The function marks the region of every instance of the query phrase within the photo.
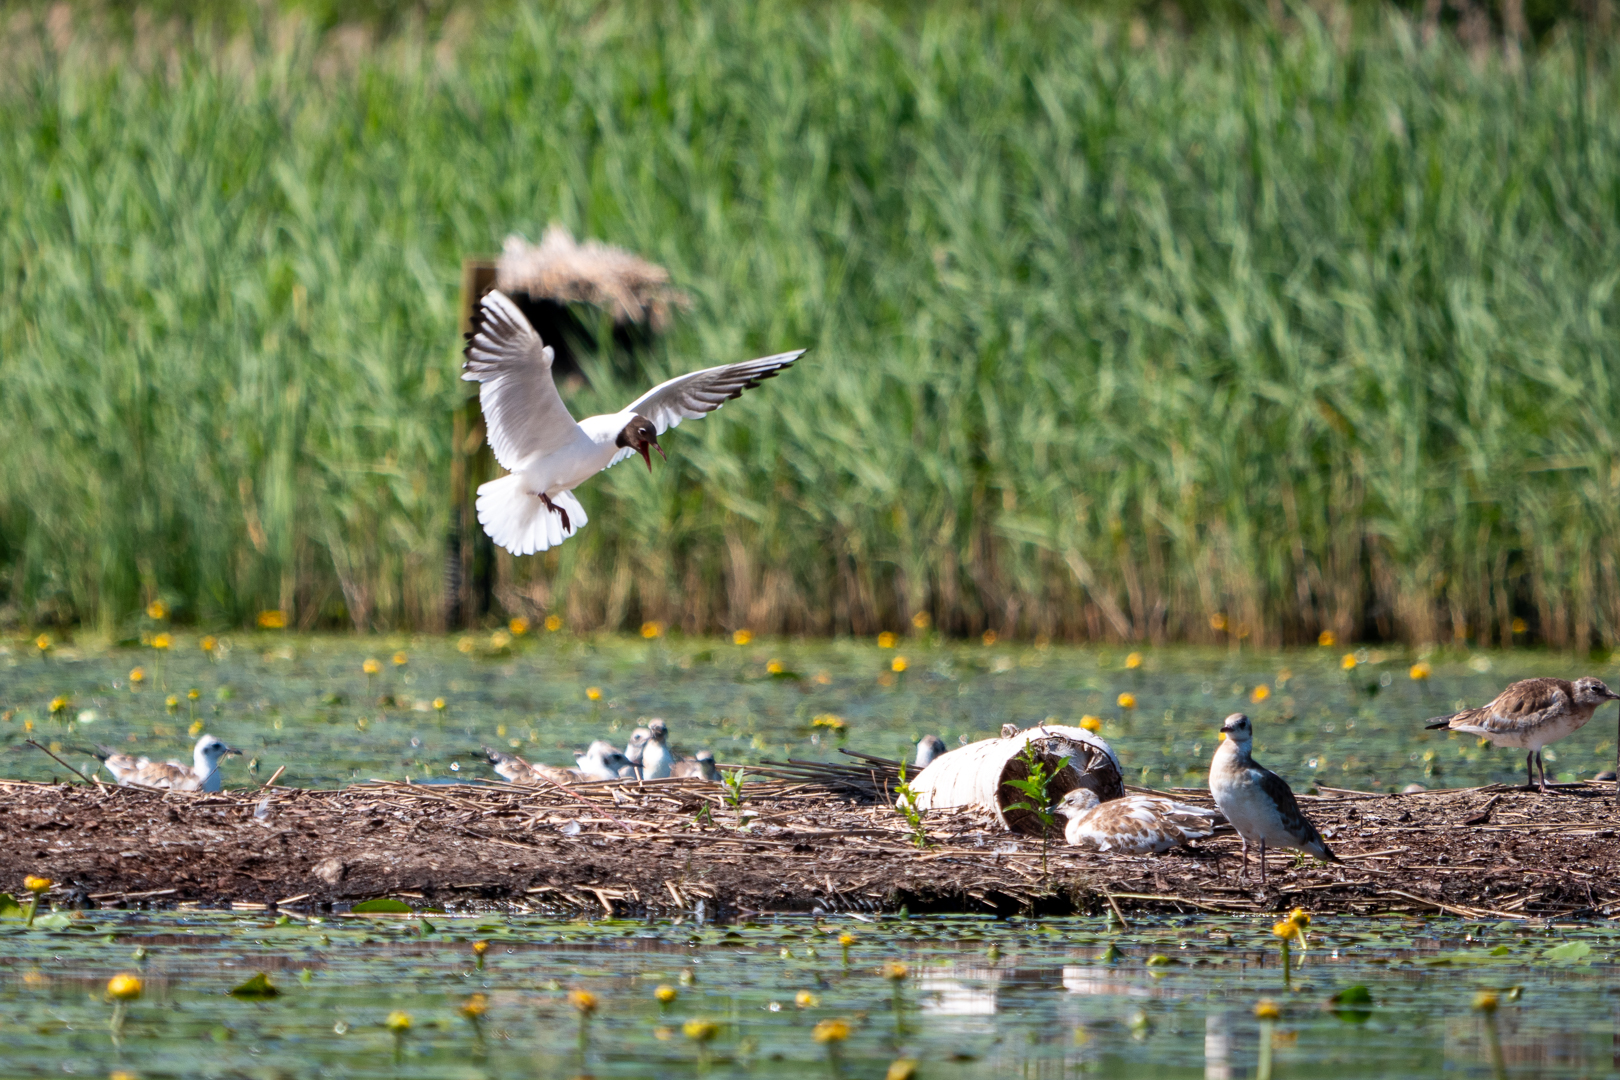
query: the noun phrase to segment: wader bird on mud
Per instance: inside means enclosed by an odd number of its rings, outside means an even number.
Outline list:
[[[638,452],[651,472],[650,448],[665,456],[657,437],[686,419],[698,419],[796,362],[804,349],[701,370],[663,382],[616,413],[593,416],[576,423],[559,395],[552,377],[553,350],[543,343],[519,308],[499,290],[481,298],[464,351],[463,380],[481,383],[480,400],[492,453],[510,474],[479,486],[476,503],[478,519],[494,542],[517,556],[554,548],[588,522],[573,489],[592,476]]]
[[[1542,749],[1582,728],[1602,704],[1620,697],[1595,677],[1582,677],[1573,682],[1552,678],[1536,678],[1514,682],[1487,705],[1427,720],[1426,729],[1444,728],[1485,738],[1497,746],[1526,749],[1527,789],[1536,785],[1532,764],[1540,768],[1540,792],[1546,793],[1546,780]]]

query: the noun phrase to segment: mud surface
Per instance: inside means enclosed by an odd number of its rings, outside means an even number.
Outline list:
[[[376,783],[331,792],[283,788],[212,794],[179,794],[113,787],[0,781],[0,882],[18,884],[30,872],[55,879],[54,903],[93,906],[200,904],[339,908],[363,899],[393,895],[418,904],[639,915],[691,911],[701,902],[710,917],[761,911],[871,910],[1037,912],[1165,910],[1270,911],[1302,904],[1314,911],[1365,914],[1406,910],[1491,919],[1620,914],[1620,819],[1612,784],[1571,785],[1545,796],[1500,786],[1402,796],[1328,792],[1301,802],[1345,862],[1338,867],[1274,852],[1263,890],[1252,859],[1249,880],[1239,880],[1236,836],[1220,834],[1193,850],[1160,856],[1113,857],[1049,846],[1044,867],[1040,840],[1006,834],[974,814],[928,815],[928,846],[920,849],[895,810],[810,786],[785,783],[751,786],[742,807],[728,805],[717,785],[679,780],[539,791],[502,785],[431,786]],[[1181,799],[1208,802],[1196,792],[1176,792]]]

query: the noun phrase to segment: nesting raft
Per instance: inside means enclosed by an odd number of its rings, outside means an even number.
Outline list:
[[[454,908],[482,907],[628,916],[681,914],[703,904],[709,917],[755,912],[923,911],[1036,912],[1266,912],[1302,905],[1315,912],[1448,914],[1483,919],[1571,916],[1620,917],[1620,850],[1613,783],[1570,785],[1547,797],[1502,786],[1401,796],[1330,792],[1300,800],[1346,863],[1337,867],[1273,853],[1267,889],[1237,878],[1236,837],[1219,834],[1193,852],[1141,857],[1104,856],[1051,845],[1043,872],[1040,840],[999,831],[987,818],[934,812],[926,820],[929,847],[918,849],[893,808],[814,784],[781,780],[747,785],[742,819],[718,786],[691,779],[542,789],[496,785],[428,786],[376,782],[335,791],[277,788],[212,794],[183,794],[101,786],[0,781],[0,883],[39,873],[58,881],[52,900],[88,906],[192,903],[322,908],[385,895]]]

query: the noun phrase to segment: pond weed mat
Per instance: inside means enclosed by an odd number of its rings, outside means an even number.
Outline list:
[[[536,788],[497,784],[428,785],[376,782],[335,790],[268,788],[185,794],[106,786],[0,781],[0,881],[37,873],[58,882],[49,899],[62,906],[205,905],[339,911],[366,899],[394,896],[418,908],[647,916],[700,912],[710,918],[762,912],[989,912],[1003,915],[1119,911],[1259,913],[1293,908],[1361,915],[1404,912],[1507,919],[1620,915],[1620,861],[1610,783],[1567,784],[1545,796],[1502,785],[1396,796],[1327,790],[1300,800],[1345,864],[1335,867],[1289,853],[1270,853],[1268,887],[1238,877],[1238,839],[1228,831],[1189,849],[1155,857],[1105,855],[1048,844],[1000,830],[974,813],[930,812],[922,848],[894,808],[811,783],[776,781],[748,785],[741,805],[728,802],[724,787],[692,779]],[[1207,802],[1207,792],[1177,788],[1177,799]]]

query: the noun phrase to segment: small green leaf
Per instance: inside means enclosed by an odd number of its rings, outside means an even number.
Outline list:
[[[1337,1005],[1346,1006],[1354,1006],[1359,1005],[1368,1006],[1372,1005],[1372,997],[1368,988],[1364,985],[1357,984],[1346,988],[1335,993],[1330,1000]]]
[[[1507,945],[1501,944],[1488,951],[1487,955],[1492,956],[1500,956],[1511,955],[1512,949]]]
[[[412,914],[412,909],[409,904],[394,898],[377,898],[356,903],[351,909],[354,914]]]
[[[256,973],[250,978],[228,992],[231,996],[243,999],[267,999],[279,996],[280,991],[270,983],[265,973]]]
[[[1164,966],[1172,963],[1171,957],[1161,954],[1156,954],[1149,957],[1147,961],[1147,966]]]
[[[62,912],[55,912],[35,919],[34,928],[50,930],[64,930],[69,928],[74,921],[68,913]]]
[[[9,893],[0,893],[0,918],[20,918],[24,917],[25,912],[14,896]]]
[[[1544,957],[1547,961],[1562,962],[1572,962],[1582,959],[1592,952],[1592,947],[1589,943],[1582,941],[1570,941],[1548,950]]]
[[[1333,1013],[1338,1019],[1350,1023],[1365,1023],[1370,1019],[1372,1012],[1372,997],[1367,987],[1357,984],[1336,992],[1330,999]]]

